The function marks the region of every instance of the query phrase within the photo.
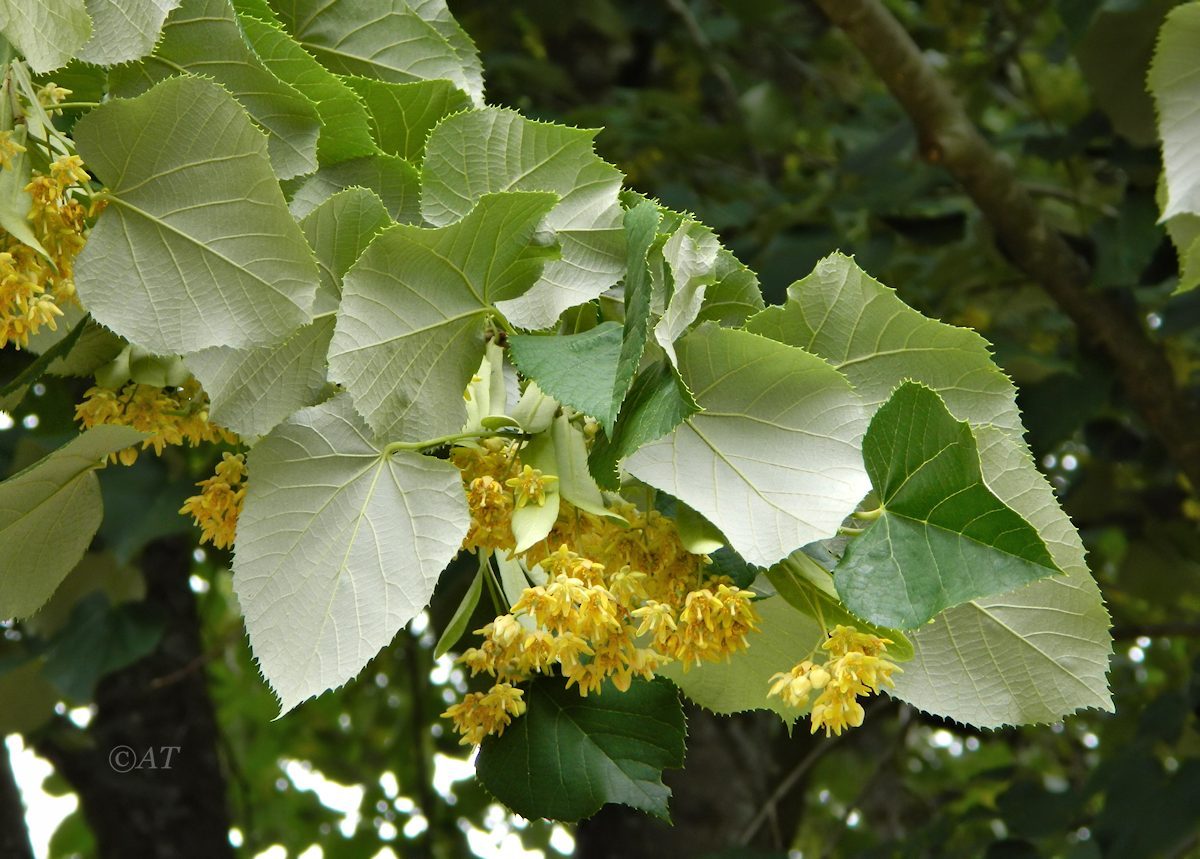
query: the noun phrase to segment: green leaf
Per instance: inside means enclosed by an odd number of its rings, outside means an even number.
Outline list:
[[[250,450],[248,469],[252,473],[239,522],[234,567],[234,587],[245,617],[251,646],[261,671],[279,697],[284,713],[310,697],[349,681],[428,602],[439,574],[456,553],[468,530],[469,516],[458,470],[450,463],[406,451],[388,453],[376,445],[344,393],[323,404],[299,411]]]
[[[245,349],[213,347],[191,354],[186,359],[186,367],[199,380],[210,400],[210,419],[249,440],[264,435],[295,411],[318,402],[326,385],[326,356],[334,330],[335,318],[330,313],[298,329],[285,341],[268,346]]]
[[[229,0],[185,0],[170,16],[154,53],[141,62],[114,69],[110,76],[110,90],[116,96],[138,95],[157,82],[181,73],[201,75],[219,84],[231,93],[268,135],[268,150],[274,172],[282,179],[310,173],[317,168],[316,154],[320,123],[316,105],[298,90],[274,76],[251,50],[242,33]]]
[[[554,480],[544,491],[544,503],[540,505],[532,501],[512,511],[511,526],[515,542],[515,553],[524,552],[547,537],[558,518],[561,500],[558,481]],[[553,434],[548,431],[536,435],[521,451],[522,463],[540,471],[544,475],[558,477],[557,459]]]
[[[638,479],[678,498],[709,520],[728,538],[731,547],[753,565],[769,566],[802,545],[831,536],[870,488],[858,448],[865,425],[861,402],[844,377],[824,361],[806,352],[753,334],[706,323],[676,343],[681,376],[702,410],[683,421],[670,435],[641,447],[625,461],[625,468]]]
[[[439,659],[452,649],[467,631],[467,627],[479,602],[482,591],[484,573],[484,569],[481,565],[462,599],[435,646],[433,655],[435,660]]]
[[[442,121],[429,137],[424,163],[421,205],[422,214],[429,223],[440,226],[460,219],[484,194],[508,191],[543,191],[556,193],[561,200],[546,219],[546,226],[554,231],[562,247],[562,258],[547,264],[540,280],[524,296],[500,303],[499,308],[514,326],[531,329],[550,327],[567,308],[592,300],[619,281],[625,270],[626,249],[618,194],[622,178],[619,171],[596,156],[593,149],[594,131],[532,121],[511,110],[491,108],[454,115]]]
[[[1038,473],[1026,448],[1018,441],[996,428],[978,427],[976,431],[985,480],[995,495],[1037,528],[1055,562],[1067,575],[1048,577],[1007,594],[985,598],[952,608],[911,634],[916,656],[897,679],[894,696],[924,710],[982,727],[1053,722],[1081,708],[1113,709],[1106,677],[1111,651],[1110,622],[1096,584],[1087,569],[1083,544],[1045,479]]]
[[[391,218],[400,223],[421,224],[419,209],[420,175],[416,167],[399,157],[379,154],[345,161],[320,168],[317,172],[299,182],[291,195],[290,210],[295,218],[304,219],[320,205],[340,191],[354,187],[365,188],[375,193],[384,204]]]
[[[913,379],[938,392],[954,417],[977,424],[991,424],[1018,434],[1022,432],[1013,383],[992,363],[987,342],[975,332],[928,319],[904,303],[893,290],[868,277],[849,257],[836,253],[820,261],[812,274],[789,287],[787,304],[769,308],[749,320],[746,329],[819,355],[848,376],[870,415],[904,379]]]
[[[35,73],[46,73],[65,65],[87,41],[92,31],[92,22],[82,0],[0,0],[0,34],[24,56]]]
[[[107,67],[140,59],[152,52],[168,14],[180,4],[181,0],[86,0],[86,7],[93,24],[91,37],[76,56],[85,62]]]
[[[843,370],[873,412],[903,380],[914,379],[939,392],[952,415],[973,424],[985,483],[997,497],[1035,527],[1064,576],[1049,577],[1002,596],[986,598],[950,609],[911,635],[916,656],[896,682],[895,696],[929,712],[985,727],[1053,720],[1082,707],[1111,708],[1105,675],[1111,649],[1107,616],[1098,589],[1087,571],[1082,543],[1026,449],[1011,383],[990,360],[987,343],[973,332],[929,320],[899,300],[894,292],[868,277],[848,258],[837,254],[819,263],[813,274],[791,287],[787,306],[768,309],[750,321],[749,328],[807,347]],[[1000,679],[983,686],[977,679],[984,674]]]
[[[475,46],[454,19],[443,0],[270,0],[272,5],[288,30],[309,52],[335,73],[402,83],[420,80],[446,79],[469,94],[477,106],[483,103],[482,69]]]
[[[756,275],[724,247],[718,253],[714,271],[715,282],[706,287],[703,302],[696,322],[712,321],[731,326],[741,325],[746,319],[764,309],[764,303]]]
[[[375,237],[392,223],[384,204],[374,192],[363,188],[351,188],[336,193],[308,214],[301,223],[301,228],[307,241],[315,253],[320,274],[320,285],[313,311],[318,314],[335,311],[340,303],[343,277]]]
[[[98,220],[76,265],[76,284],[83,302],[102,325],[157,354],[185,353],[220,345],[239,347],[280,340],[308,321],[317,285],[316,265],[297,224],[289,214],[267,158],[266,140],[227,93],[214,84],[187,76],[165,80],[141,97],[108,102],[78,121],[74,133],[80,154],[109,190],[109,204]],[[220,129],[220,133],[196,133],[197,128]]]
[[[345,82],[357,93],[366,107],[375,141],[384,152],[402,157],[418,165],[422,159],[427,138],[439,121],[445,117],[471,108],[470,98],[452,82],[447,80],[434,80],[400,84],[366,78],[348,78]]]
[[[1162,211],[1163,221],[1181,213],[1200,214],[1200,166],[1194,156],[1195,141],[1200,133],[1200,117],[1194,108],[1200,93],[1200,60],[1197,56],[1196,45],[1200,37],[1200,6],[1189,3],[1178,6],[1170,12],[1160,32],[1158,44],[1146,81],[1157,106],[1167,192],[1167,198]]]
[[[614,322],[605,322],[580,334],[544,336],[540,335],[517,335],[509,338],[509,355],[524,377],[534,379],[545,393],[587,415],[601,419],[608,418],[615,410],[613,404],[616,374],[623,345],[623,326]]]
[[[62,696],[43,675],[41,659],[30,659],[23,664],[0,671],[0,694],[6,705],[0,713],[0,732],[11,733],[31,733],[54,716],[54,708]]]
[[[623,220],[627,252],[624,285],[624,333],[621,351],[614,379],[612,410],[608,415],[597,416],[609,437],[613,435],[620,408],[629,392],[643,356],[649,332],[652,290],[651,278],[647,259],[651,246],[655,243],[658,225],[661,218],[657,205],[648,200],[644,200],[624,213]]]
[[[7,480],[0,482],[0,557],[4,558],[4,574],[0,578],[0,615],[6,618],[27,617],[42,606],[85,553],[103,516],[99,487],[94,471],[101,466],[106,456],[140,441],[145,435],[128,427],[100,426],[90,430]]]
[[[753,710],[774,711],[788,726],[809,710],[788,705],[780,697],[768,697],[771,676],[779,672],[785,672],[810,655],[824,638],[822,628],[812,617],[798,610],[781,597],[770,597],[753,603],[761,618],[760,628],[747,636],[748,647],[733,654],[727,661],[689,666],[686,670],[678,661],[664,666],[655,672],[669,679],[694,702],[718,714],[729,714]]]
[[[882,504],[883,514],[850,543],[835,572],[835,585],[844,604],[855,614],[877,624],[904,629],[915,629],[943,610],[972,599],[1006,592],[1059,571],[1035,528],[1002,503],[983,483],[977,446],[969,425],[955,420],[935,391],[910,381],[902,385],[875,414],[862,444],[867,469]]]
[[[43,675],[69,702],[84,703],[93,700],[96,686],[104,675],[128,665],[152,652],[161,640],[164,629],[162,617],[148,603],[133,603],[111,606],[105,593],[96,592],[85,597],[75,605],[69,622],[50,643],[45,656]]]
[[[666,242],[662,250],[663,258],[671,274],[672,290],[665,310],[654,330],[655,338],[673,363],[678,364],[674,344],[698,318],[705,296],[706,287],[715,280],[715,270],[720,244],[714,232],[708,227],[689,219],[679,226]]]
[[[620,522],[626,521],[605,506],[602,493],[588,470],[587,447],[583,431],[564,414],[560,414],[554,420],[551,430],[557,462],[558,490],[562,498],[577,508],[599,516],[611,517]]]
[[[535,229],[555,201],[553,194],[514,193],[485,196],[465,218],[449,226],[431,230],[401,224],[379,234],[345,278],[335,334],[329,351],[330,379],[344,385],[378,437],[390,440],[418,441],[457,432],[467,419],[463,393],[484,355],[484,321],[497,302],[523,293],[538,277],[547,249],[531,245]]]
[[[614,491],[619,488],[619,462],[645,444],[662,438],[700,409],[674,367],[665,359],[651,365],[641,372],[635,380],[623,404],[613,435],[596,441],[589,457],[589,468],[600,486]]]
[[[213,347],[188,357],[186,366],[198,378],[211,399],[211,419],[247,438],[262,436],[295,411],[318,402],[327,384],[327,351],[334,332],[334,314],[340,302],[342,278],[376,234],[392,223],[381,201],[370,191],[356,187],[334,195],[315,209],[300,225],[316,255],[320,274],[320,286],[314,308],[318,317],[278,344],[248,349]]]
[[[565,689],[561,678],[537,678],[525,689],[526,713],[515,720],[500,737],[488,737],[481,746],[475,769],[487,791],[522,816],[572,821],[590,816],[607,803],[621,803],[669,820],[668,801],[671,791],[660,781],[663,769],[683,766],[686,722],[674,688],[669,682],[635,680],[628,691],[622,693],[607,683],[601,692],[582,699],[574,689]]]
[[[315,104],[321,125],[317,148],[317,160],[324,166],[374,154],[377,148],[372,138],[369,119],[365,108],[353,91],[335,75],[330,72],[291,38],[268,10],[261,21],[252,9],[248,14],[239,14],[239,21],[248,43],[268,70],[278,78],[301,92]]]

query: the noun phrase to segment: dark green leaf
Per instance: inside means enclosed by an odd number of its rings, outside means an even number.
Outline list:
[[[510,357],[524,376],[534,380],[544,392],[575,409],[604,422],[616,411],[613,401],[615,378],[623,340],[623,327],[616,322],[605,322],[580,334],[550,336],[518,335],[510,338]]]
[[[879,625],[915,629],[946,608],[981,597],[1001,593],[1060,571],[1035,528],[997,498],[982,480],[977,443],[968,424],[954,419],[936,392],[916,382],[904,383],[875,414],[863,443],[864,459],[873,484],[882,501],[884,513],[850,544],[835,573],[835,584],[844,604],[854,613]]]
[[[527,712],[512,723],[502,736],[485,739],[477,760],[477,773],[486,788],[497,798],[522,816],[574,821],[588,816],[608,803],[621,803],[669,820],[668,801],[671,791],[660,781],[663,769],[683,766],[686,722],[674,687],[667,680],[637,681],[623,694],[607,683],[600,693],[582,699],[575,689],[566,689],[561,678],[539,678],[526,689]]]
[[[674,367],[665,359],[645,369],[636,379],[623,405],[612,438],[597,439],[589,458],[589,467],[598,484],[603,488],[614,490],[619,486],[618,465],[621,460],[635,451],[641,446],[664,436],[699,409]]]

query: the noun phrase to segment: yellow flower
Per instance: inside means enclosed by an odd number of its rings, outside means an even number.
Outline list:
[[[196,484],[203,490],[200,494],[188,498],[179,512],[193,517],[202,532],[200,543],[211,542],[215,548],[226,548],[234,544],[237,522],[245,495],[244,481],[246,474],[245,459],[242,454],[223,453],[222,462],[216,465],[215,475]]]
[[[769,679],[772,684],[768,696],[780,696],[786,704],[800,708],[807,705],[810,693],[814,690],[822,690],[828,683],[831,677],[824,667],[815,664],[809,660],[804,660],[792,668],[789,672],[777,673]]]
[[[166,445],[180,445],[186,442],[193,446],[206,442],[237,443],[237,436],[210,422],[208,418],[207,397],[193,377],[180,388],[170,389],[130,382],[118,391],[95,385],[85,393],[85,400],[76,407],[75,417],[87,428],[102,424],[128,425],[148,434],[141,446],[143,450],[152,446],[159,455]],[[112,460],[128,465],[137,459],[137,447],[132,447],[112,455]]]
[[[557,482],[557,477],[550,475],[545,475],[539,470],[525,464],[520,473],[516,476],[505,481],[505,485],[514,490],[516,497],[516,508],[521,509],[532,500],[539,507],[545,505],[545,492],[553,482]]]
[[[715,591],[705,588],[689,593],[678,619],[679,642],[672,655],[684,662],[686,668],[690,664],[726,659],[736,651],[746,646],[746,636],[757,628],[758,618],[752,603],[752,593],[721,583]]]
[[[860,726],[866,713],[857,699],[861,696],[878,693],[883,685],[892,685],[891,675],[902,670],[885,657],[889,640],[839,624],[821,646],[833,656],[823,666],[805,659],[789,671],[772,675],[769,695],[778,696],[791,706],[802,707],[807,705],[810,694],[815,691],[820,693],[813,703],[810,717],[813,734],[823,727],[827,736],[840,733],[847,728]]]
[[[62,103],[71,95],[73,91],[60,86],[53,82],[48,82],[37,91],[37,98],[39,103],[43,108],[52,109],[56,106]]]
[[[26,148],[12,139],[12,130],[0,131],[0,169],[9,169],[14,159],[20,154],[26,151]]]
[[[523,691],[507,682],[493,685],[487,693],[473,692],[465,696],[463,701],[448,708],[441,717],[453,719],[456,731],[461,735],[460,745],[477,745],[488,735],[501,735],[514,718],[524,713],[526,706],[523,700]]]

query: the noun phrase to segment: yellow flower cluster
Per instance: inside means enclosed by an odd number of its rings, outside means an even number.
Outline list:
[[[473,692],[465,696],[463,701],[451,706],[442,716],[453,720],[456,729],[462,736],[460,743],[464,745],[477,745],[489,734],[501,735],[513,718],[524,713],[526,706],[523,700],[523,691],[506,682],[494,684],[487,692]]]
[[[208,418],[208,398],[194,378],[190,379],[180,388],[164,388],[132,382],[117,390],[95,385],[86,392],[84,401],[76,407],[75,417],[87,428],[103,424],[127,425],[151,435],[142,442],[141,449],[152,447],[158,455],[166,445],[180,445],[186,442],[193,446],[206,442],[237,443],[236,435],[210,422]],[[112,454],[112,460],[130,466],[138,457],[138,448],[133,446]]]
[[[830,655],[824,666],[805,659],[787,672],[773,675],[769,694],[781,697],[788,704],[797,707],[805,707],[812,692],[819,692],[811,711],[811,729],[813,734],[823,726],[827,735],[840,733],[847,728],[861,726],[866,713],[857,699],[862,696],[878,693],[883,685],[893,685],[891,677],[902,670],[886,658],[889,640],[858,631],[852,627],[837,625],[822,646]]]
[[[28,217],[32,231],[49,258],[0,229],[0,349],[11,342],[18,348],[27,347],[29,338],[44,326],[56,331],[56,320],[66,306],[77,304],[73,274],[74,259],[85,244],[86,208],[71,194],[71,190],[89,180],[78,155],[62,155],[51,164],[49,175],[35,174],[26,189],[33,201]],[[23,148],[4,131],[0,137],[0,165],[11,170],[10,162]]]
[[[9,130],[0,131],[0,169],[9,169],[16,158],[22,153],[26,151],[26,147],[17,142],[13,138],[13,132]]]
[[[509,612],[476,631],[484,640],[460,658],[474,676],[487,673],[501,685],[520,683],[534,674],[557,671],[585,697],[600,690],[607,679],[619,690],[627,690],[635,677],[650,679],[659,666],[677,659],[688,665],[725,659],[746,645],[746,637],[759,622],[750,593],[707,571],[708,558],[687,552],[671,519],[655,511],[643,512],[631,503],[617,501],[611,508],[621,519],[585,512],[562,499],[558,518],[548,537],[517,557],[529,568],[540,567],[547,577],[543,585],[526,588]],[[523,503],[541,503],[550,478],[520,462],[515,445],[503,440],[490,440],[480,445],[455,449],[450,456],[462,472],[473,523],[463,547],[469,550],[513,552],[512,513]],[[473,694],[446,712],[468,745],[509,723],[491,718],[498,711],[495,705],[484,706],[482,692]]]
[[[462,548],[467,551],[480,551],[486,554],[501,549],[510,551],[516,547],[511,525],[515,502],[512,492],[505,483],[518,464],[516,444],[503,439],[491,438],[476,445],[455,447],[450,458],[461,471],[471,516],[471,526]]]
[[[215,548],[228,548],[234,544],[237,522],[245,495],[246,464],[244,455],[224,453],[222,461],[217,464],[214,475],[196,484],[202,490],[200,494],[188,498],[179,512],[186,515],[191,515],[202,531],[201,544],[211,541]]]

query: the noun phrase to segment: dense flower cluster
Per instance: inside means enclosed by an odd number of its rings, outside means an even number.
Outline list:
[[[214,475],[196,484],[202,490],[200,494],[188,498],[179,512],[193,517],[196,523],[201,529],[201,544],[211,541],[215,548],[228,548],[234,544],[237,522],[245,495],[246,464],[244,455],[224,453],[222,461],[217,464]]]
[[[805,707],[812,692],[819,692],[811,711],[811,729],[813,734],[823,726],[827,735],[839,734],[847,728],[860,726],[866,713],[857,699],[862,696],[878,693],[883,685],[892,685],[891,675],[902,670],[886,658],[888,645],[891,641],[838,624],[821,646],[830,656],[823,666],[806,659],[787,672],[775,674],[771,679],[770,695],[775,695],[794,707]]]
[[[141,444],[142,449],[153,447],[156,454],[160,454],[166,445],[180,445],[186,442],[193,446],[206,442],[237,443],[237,436],[210,422],[208,415],[208,398],[194,378],[189,378],[182,387],[166,388],[130,382],[118,390],[95,385],[86,392],[84,401],[76,407],[76,418],[87,428],[103,424],[127,425],[150,435]],[[111,455],[113,460],[130,466],[138,457],[138,446],[131,446]]]
[[[443,714],[453,720],[464,744],[477,744],[486,734],[499,733],[524,706],[515,702],[506,710],[494,694],[535,674],[557,672],[583,696],[599,692],[607,679],[617,690],[627,690],[635,677],[652,678],[657,667],[678,659],[686,667],[706,661],[721,661],[746,645],[746,636],[758,626],[751,593],[707,572],[708,558],[686,550],[671,519],[655,511],[643,511],[623,500],[613,503],[610,517],[584,511],[563,500],[551,534],[517,557],[545,583],[526,588],[508,612],[476,632],[484,639],[460,658],[473,675],[486,674],[497,680],[490,693],[473,693]],[[541,504],[555,479],[521,463],[516,443],[493,438],[476,446],[456,448],[451,458],[461,470],[473,522],[463,548],[513,556],[512,513],[524,504]]]
[[[78,155],[61,155],[51,163],[49,175],[34,173],[26,188],[32,202],[28,217],[30,229],[41,248],[31,246],[0,229],[0,349],[10,343],[17,348],[27,347],[30,337],[44,327],[57,331],[57,320],[67,306],[77,305],[74,281],[74,260],[85,244],[87,210],[71,191],[87,183],[89,178]],[[0,135],[0,167],[5,170],[15,169],[12,162],[24,149],[7,131]]]

